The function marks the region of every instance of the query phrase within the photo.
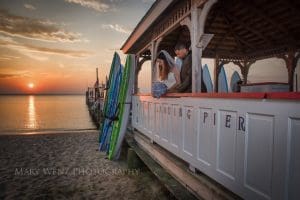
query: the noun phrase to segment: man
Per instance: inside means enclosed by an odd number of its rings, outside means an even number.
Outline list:
[[[188,50],[188,46],[186,44],[182,43],[177,43],[175,47],[175,53],[178,58],[182,59],[182,64],[180,74],[181,83],[175,88],[174,87],[174,92],[184,93],[188,93],[192,92],[192,58],[191,51]],[[201,88],[202,86],[202,92],[206,92],[206,87],[202,80]]]

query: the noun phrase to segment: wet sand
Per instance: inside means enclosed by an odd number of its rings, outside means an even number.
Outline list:
[[[111,161],[106,159],[104,154],[96,150],[98,146],[97,141],[98,135],[96,131],[89,131],[89,132],[31,135],[20,135],[0,136],[0,199],[167,199],[171,198],[168,192],[150,172],[146,170],[127,170],[125,161]]]

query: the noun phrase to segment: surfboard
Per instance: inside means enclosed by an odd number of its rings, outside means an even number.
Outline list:
[[[130,110],[131,105],[130,105],[132,97],[132,91],[133,85],[134,71],[132,63],[134,63],[134,58],[132,55],[128,55],[126,59],[126,62],[122,78],[119,98],[118,99],[119,110],[118,117],[117,121],[114,124],[111,137],[109,149],[109,154],[108,158],[111,160],[116,159],[118,159],[120,152],[121,147],[126,131],[129,118]]]
[[[119,92],[120,85],[122,76],[122,72],[123,68],[120,62],[120,58],[118,54],[116,53],[115,52],[113,59],[111,69],[112,71],[111,76],[109,82],[110,85],[107,92],[106,106],[104,110],[104,119],[103,124],[101,128],[101,132],[99,142],[99,150],[102,151],[106,151],[107,153],[109,146],[109,142],[112,129],[114,121],[116,120],[116,116],[118,111],[118,103],[117,103]]]
[[[99,130],[99,144],[101,140],[101,136],[102,130],[104,125],[105,117],[106,116],[108,111],[107,110],[109,100],[109,96],[112,89],[109,89],[112,87],[110,87],[112,83],[113,75],[117,72],[115,71],[116,67],[114,67],[120,65],[120,58],[118,58],[118,54],[116,53],[114,53],[113,59],[111,65],[109,76],[109,79],[107,80],[106,81],[106,90],[107,90],[105,94],[104,100],[102,113],[103,117],[101,119]],[[106,78],[107,79],[107,75]]]
[[[220,72],[218,78],[219,78],[218,85],[218,92],[228,93],[228,86],[226,74],[224,69],[223,64],[220,69]]]
[[[203,68],[202,75],[203,79],[203,83],[204,82],[206,86],[207,92],[213,92],[213,85],[211,77],[209,71],[207,64],[205,64]]]
[[[241,82],[241,79],[239,73],[237,71],[233,71],[235,72],[232,74],[230,85],[232,93],[233,92],[237,92],[237,84],[240,80]]]

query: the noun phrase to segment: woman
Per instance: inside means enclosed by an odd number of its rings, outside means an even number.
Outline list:
[[[158,64],[159,77],[160,81],[164,83],[167,86],[168,92],[172,92],[172,88],[173,90],[179,83],[180,85],[180,73],[175,63],[174,58],[171,57],[167,51],[163,50],[161,51],[160,51],[157,57],[156,61]]]

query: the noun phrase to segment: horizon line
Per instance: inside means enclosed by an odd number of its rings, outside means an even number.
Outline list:
[[[85,93],[0,93],[0,95],[85,95]]]

